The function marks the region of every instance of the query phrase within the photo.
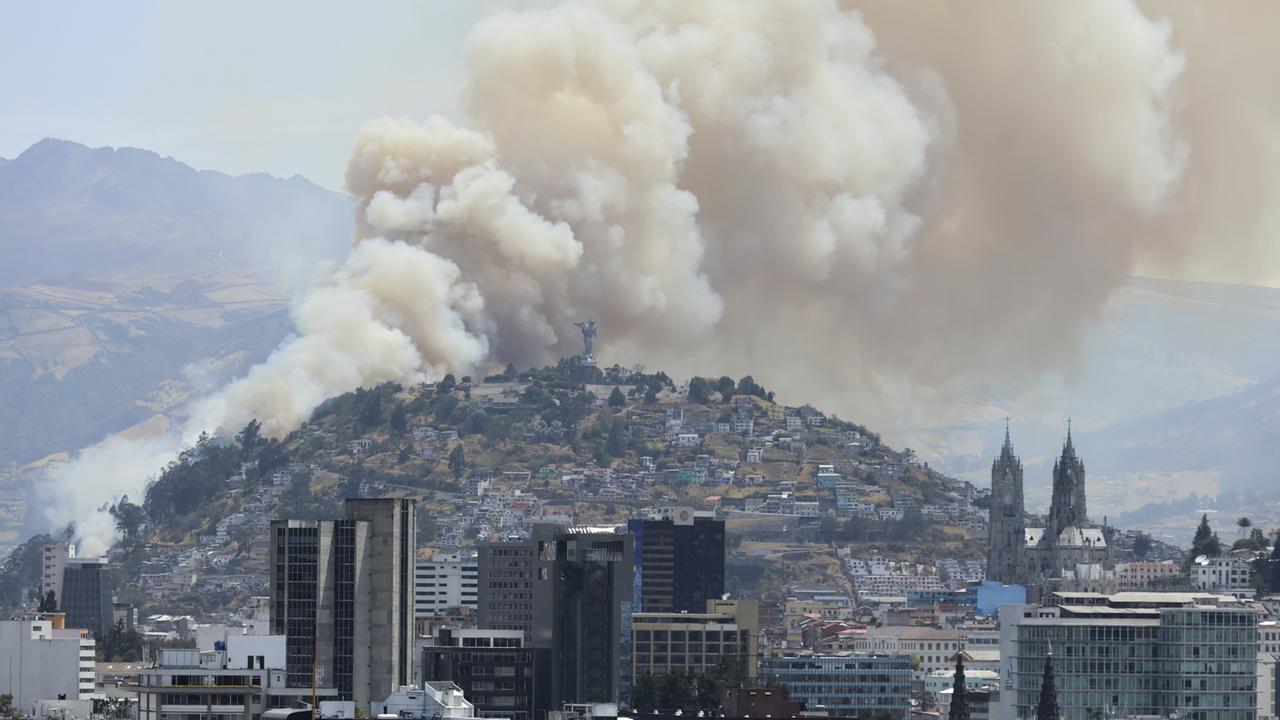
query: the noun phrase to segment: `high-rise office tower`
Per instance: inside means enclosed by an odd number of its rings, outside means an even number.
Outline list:
[[[662,510],[647,518],[636,518],[629,521],[628,528],[634,539],[635,585],[633,603],[637,612],[676,612],[701,613],[706,611],[707,601],[720,598],[724,592],[724,558],[725,524],[708,512],[696,512],[689,508],[671,508]]]
[[[77,557],[74,544],[50,544],[43,547],[42,597],[49,592],[53,592],[56,607],[66,614],[66,627],[89,630],[95,637],[100,637],[109,630],[113,623],[112,581],[107,558],[89,558]]]
[[[519,540],[483,544],[478,547],[477,572],[477,623],[479,628],[498,630],[518,630],[524,633],[526,643],[532,639],[533,616],[533,589],[535,573],[535,548],[529,540]]]
[[[629,669],[629,661],[633,538],[623,527],[571,527],[535,524],[532,535],[535,557],[533,645],[551,648],[551,705],[558,708],[564,703],[618,702],[622,691],[622,674]]]
[[[280,520],[272,522],[271,632],[286,635],[286,670],[289,687],[307,687],[313,683],[313,663],[319,686],[337,688],[340,698],[352,700],[361,708],[375,698],[381,699],[412,681],[414,614],[415,500],[398,498],[355,498],[344,501],[341,520]]]

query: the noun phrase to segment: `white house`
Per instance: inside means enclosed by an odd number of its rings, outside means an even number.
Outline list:
[[[464,697],[462,689],[452,682],[425,682],[421,688],[414,686],[403,686],[381,702],[372,702],[370,710],[370,717],[379,718],[387,717],[402,720],[429,720],[435,718],[468,719],[475,717],[474,705]]]
[[[701,437],[696,433],[679,433],[675,439],[675,446],[682,448],[695,448],[701,446]]]
[[[1207,558],[1202,562],[1193,563],[1191,574],[1194,587],[1199,590],[1236,593],[1253,591],[1251,583],[1253,554],[1248,552],[1232,552],[1221,557]]]

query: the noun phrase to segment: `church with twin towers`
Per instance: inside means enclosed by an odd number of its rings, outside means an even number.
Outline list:
[[[1062,452],[1053,465],[1050,513],[1038,527],[1029,525],[1024,506],[1023,466],[1014,449],[1007,426],[1003,448],[992,464],[988,535],[989,541],[986,580],[1027,587],[1029,601],[1034,602],[1044,593],[1056,591],[1114,592],[1115,576],[1108,545],[1106,528],[1090,523],[1087,510],[1084,464],[1077,455],[1069,425]]]

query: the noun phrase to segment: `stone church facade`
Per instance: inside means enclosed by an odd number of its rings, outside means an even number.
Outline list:
[[[1005,442],[992,467],[989,518],[989,544],[986,578],[1006,584],[1022,585],[1028,589],[1028,599],[1032,601],[1047,592],[1058,591],[1114,592],[1115,576],[1107,541],[1107,529],[1090,523],[1087,512],[1084,464],[1077,455],[1069,428],[1063,449],[1053,468],[1051,507],[1043,526],[1028,526],[1023,496],[1023,468],[1020,460],[1015,454],[1007,428]]]

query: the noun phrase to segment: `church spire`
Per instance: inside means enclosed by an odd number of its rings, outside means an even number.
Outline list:
[[[1087,527],[1088,519],[1085,485],[1085,468],[1075,449],[1072,434],[1071,422],[1068,418],[1067,435],[1061,454],[1054,462],[1051,504],[1046,536],[1055,539],[1068,527]]]
[[[1044,670],[1037,709],[1037,720],[1060,720],[1055,683],[1052,658],[1052,647],[1050,643],[1045,659]]]
[[[1018,584],[1022,582],[1025,546],[1025,530],[1023,488],[1023,468],[1013,449],[1007,418],[1004,446],[993,460],[991,478],[991,499],[988,522],[988,558],[985,578],[1007,584]]]
[[[1006,423],[1004,441],[996,463],[1020,464],[1015,454],[1014,448],[1012,444],[1009,418],[1007,415],[1005,419]]]
[[[953,693],[947,720],[970,720],[970,713],[967,700],[966,687],[962,652],[957,652],[953,686]]]

